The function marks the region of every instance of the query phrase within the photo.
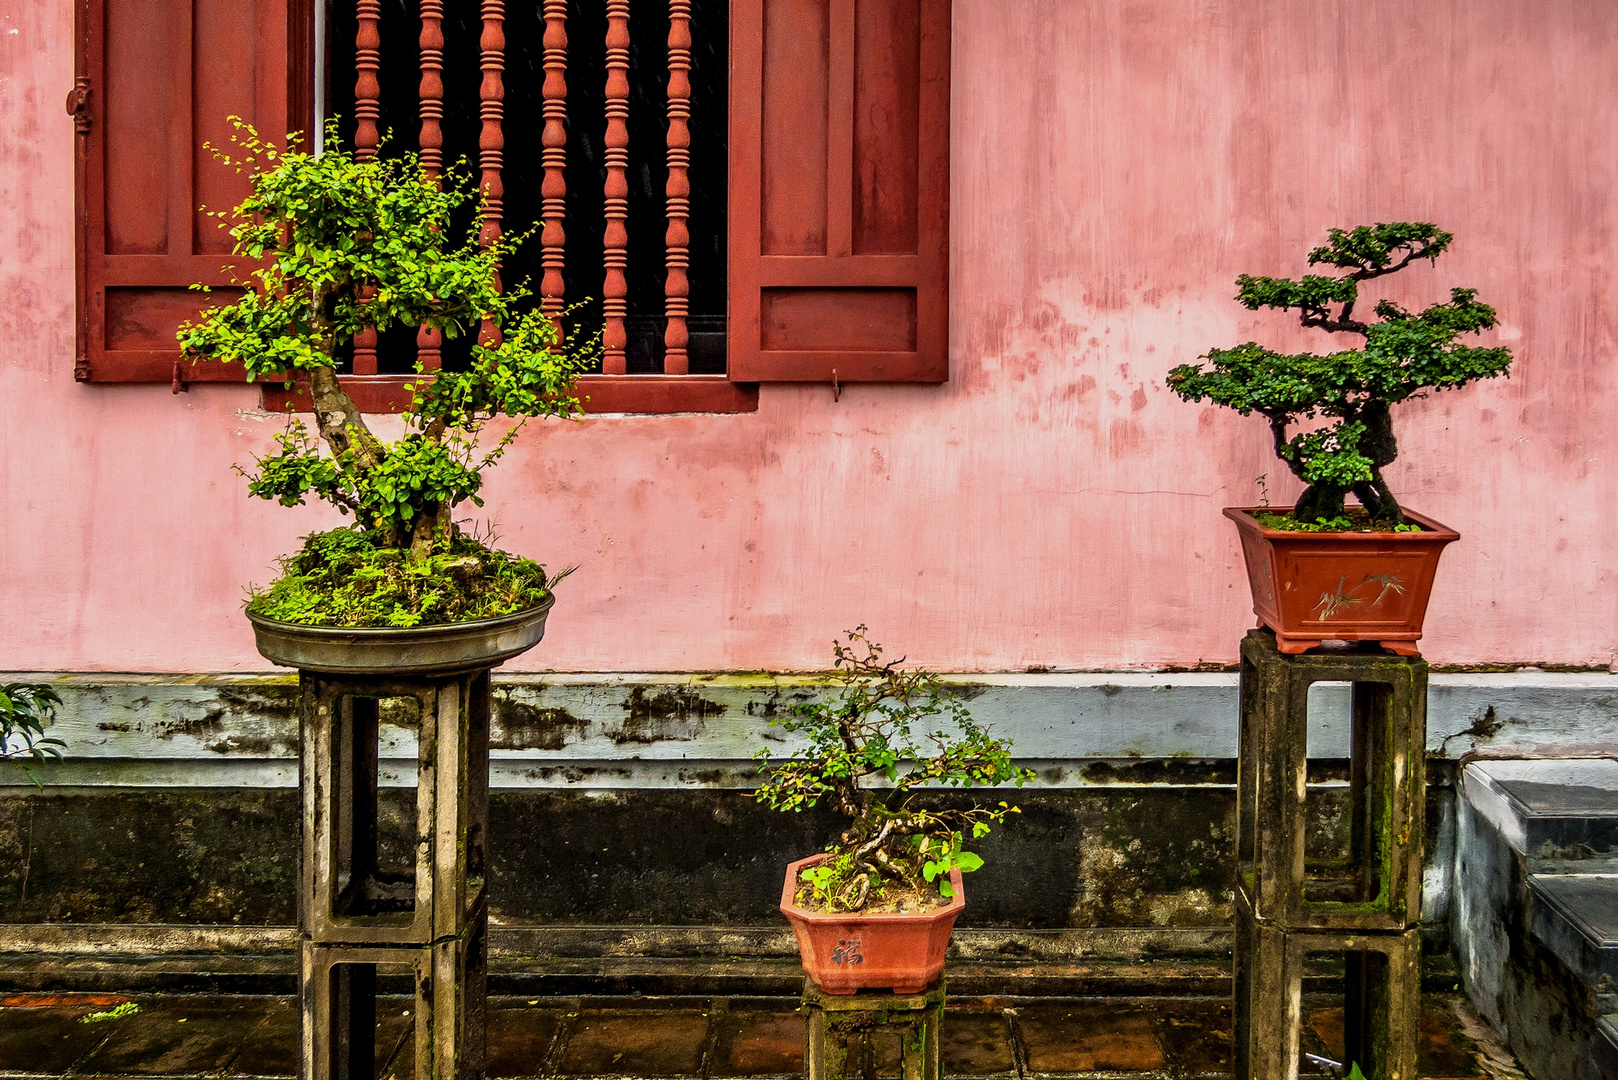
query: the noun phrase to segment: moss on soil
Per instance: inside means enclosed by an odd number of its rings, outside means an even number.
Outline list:
[[[309,535],[300,551],[281,560],[282,575],[265,589],[253,591],[247,606],[253,615],[302,625],[342,627],[406,627],[449,624],[504,616],[538,606],[550,598],[550,587],[565,574],[547,577],[544,568],[533,561],[489,548],[464,534],[457,534],[445,552],[415,560],[408,551],[378,545],[370,532],[350,527]]]
[[[1317,532],[1418,532],[1423,530],[1415,522],[1409,522],[1396,526],[1390,521],[1375,521],[1363,507],[1351,506],[1346,508],[1343,516],[1316,522],[1307,522],[1296,519],[1289,513],[1278,513],[1261,510],[1253,512],[1254,519],[1267,528],[1282,531]]]

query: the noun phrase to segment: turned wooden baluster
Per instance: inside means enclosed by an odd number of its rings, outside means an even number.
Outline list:
[[[420,0],[421,29],[419,39],[421,81],[419,90],[420,134],[420,160],[424,173],[436,181],[442,166],[442,126],[444,88],[442,79],[444,39],[443,30],[443,0]],[[441,336],[438,330],[424,326],[419,329],[417,337],[417,358],[422,371],[433,371],[441,368]]]
[[[545,22],[543,64],[544,69],[542,157],[543,169],[541,218],[542,278],[540,289],[541,310],[557,317],[565,306],[565,239],[564,220],[566,213],[566,80],[567,40],[566,25],[568,0],[544,0],[543,13]]]
[[[378,78],[381,40],[380,35],[381,0],[357,0],[355,112],[356,125],[355,142],[355,158],[361,162],[376,159],[379,142],[378,121],[380,114],[380,87]],[[372,375],[377,373],[377,332],[373,329],[366,329],[354,334],[352,372],[356,375]],[[364,290],[362,299],[369,295],[370,290]]]
[[[690,0],[670,0],[670,27],[668,39],[667,134],[667,158],[666,205],[667,209],[665,307],[666,316],[664,374],[683,375],[689,372],[687,315],[689,311],[689,263],[690,161],[691,63]]]
[[[481,0],[482,31],[480,42],[480,67],[481,71],[479,161],[484,208],[479,233],[479,245],[487,248],[497,243],[501,236],[503,197],[503,119],[504,0]],[[491,320],[485,319],[477,341],[486,346],[497,346],[502,338]]]
[[[607,0],[605,111],[606,127],[604,140],[606,172],[604,191],[605,212],[603,308],[604,316],[603,347],[603,374],[622,374],[626,373],[626,344],[625,317],[627,309],[627,240],[628,188],[626,171],[628,162],[629,34],[629,0]]]

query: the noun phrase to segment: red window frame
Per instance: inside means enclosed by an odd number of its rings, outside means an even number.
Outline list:
[[[731,0],[730,321],[728,375],[599,375],[580,380],[587,413],[753,412],[760,382],[944,382],[948,375],[948,219],[950,0]],[[75,377],[93,383],[224,381],[243,378],[238,366],[184,364],[160,339],[177,317],[175,291],[194,281],[226,284],[225,258],[173,242],[161,254],[130,253],[109,230],[108,88],[121,74],[109,69],[107,13],[117,7],[126,23],[142,3],[166,33],[184,37],[185,86],[171,78],[166,130],[144,132],[169,179],[165,221],[169,236],[201,234],[185,219],[200,134],[192,112],[251,112],[237,101],[246,91],[201,70],[209,51],[190,48],[194,14],[219,26],[231,0],[77,0],[77,78],[68,103],[77,131],[78,314]],[[256,73],[249,104],[264,126],[314,127],[316,0],[260,0],[258,33],[244,63]],[[345,376],[344,383],[364,412],[396,412],[407,399],[403,386],[420,375]],[[306,394],[272,383],[262,389],[266,409],[308,408]],[[124,56],[124,86],[143,69]],[[805,155],[800,120],[814,119]],[[113,335],[108,296],[121,303]],[[130,159],[127,132],[117,153]],[[127,338],[141,348],[110,348]]]

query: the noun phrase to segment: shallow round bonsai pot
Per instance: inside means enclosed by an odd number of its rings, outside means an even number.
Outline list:
[[[1405,510],[1406,519],[1421,526],[1420,532],[1305,532],[1274,530],[1263,525],[1253,516],[1257,513],[1287,514],[1291,508],[1245,507],[1223,509],[1239,528],[1253,599],[1253,609],[1261,624],[1272,628],[1282,653],[1297,654],[1328,640],[1375,641],[1399,655],[1415,655],[1440,556],[1445,546],[1459,539],[1459,533],[1429,518]]]
[[[828,913],[806,910],[795,903],[800,871],[830,858],[824,853],[791,863],[787,869],[780,908],[795,932],[805,973],[828,994],[852,994],[860,990],[889,989],[902,994],[919,993],[941,978],[950,933],[965,904],[961,871],[951,870],[950,879],[955,895],[949,904],[923,913]]]
[[[277,665],[332,674],[349,675],[447,674],[493,667],[534,647],[543,636],[547,614],[555,601],[553,596],[533,608],[502,617],[451,624],[402,628],[347,628],[308,626],[269,619],[248,612],[259,652]]]

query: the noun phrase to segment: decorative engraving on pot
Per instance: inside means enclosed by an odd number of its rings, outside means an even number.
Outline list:
[[[1363,599],[1344,593],[1343,586],[1346,581],[1346,575],[1342,575],[1339,580],[1335,593],[1331,592],[1323,592],[1319,601],[1310,609],[1321,611],[1318,621],[1326,621],[1334,615],[1352,605],[1361,603]]]
[[[1378,607],[1390,592],[1400,596],[1406,592],[1403,579],[1390,571],[1379,574],[1366,574],[1360,583],[1348,591],[1343,591],[1348,575],[1341,575],[1335,592],[1323,592],[1318,602],[1309,610],[1321,612],[1317,621],[1324,622],[1353,605],[1364,603],[1365,597],[1357,594],[1367,585],[1381,585],[1380,590],[1369,606]]]
[[[1403,581],[1398,575],[1391,573],[1386,573],[1375,575],[1367,574],[1363,584],[1377,583],[1383,586],[1371,606],[1379,606],[1390,591],[1402,596],[1406,591]]]
[[[863,963],[864,958],[860,952],[860,939],[841,939],[832,953],[832,962],[839,966],[857,966]]]

